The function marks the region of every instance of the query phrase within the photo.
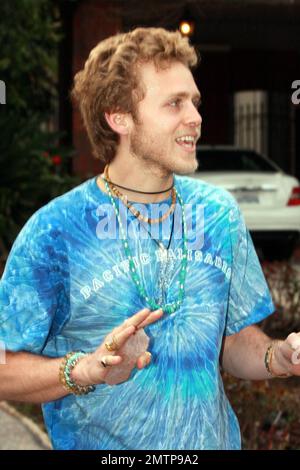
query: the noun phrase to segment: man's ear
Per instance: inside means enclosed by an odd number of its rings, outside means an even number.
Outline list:
[[[129,116],[123,113],[109,113],[105,112],[105,117],[107,121],[107,122],[111,128],[113,130],[117,133],[123,135],[127,135],[129,132]]]

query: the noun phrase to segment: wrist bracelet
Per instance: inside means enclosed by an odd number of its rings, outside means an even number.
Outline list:
[[[273,359],[274,353],[274,347],[276,343],[276,341],[272,341],[268,347],[266,351],[264,360],[265,366],[269,374],[274,378],[287,378],[291,376],[292,375],[288,373],[284,374],[277,374],[274,370],[272,366]]]
[[[72,393],[76,395],[85,395],[95,390],[95,386],[91,385],[83,386],[75,383],[71,378],[71,373],[74,368],[81,358],[89,354],[82,351],[76,352],[70,352],[65,355],[60,366],[59,374],[59,378],[60,382],[67,391]]]

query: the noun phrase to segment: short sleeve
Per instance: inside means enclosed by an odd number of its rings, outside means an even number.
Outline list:
[[[6,350],[15,351],[26,351],[41,354],[49,339],[59,332],[68,315],[68,305],[66,277],[62,275],[61,263],[64,259],[60,244],[59,235],[42,211],[34,214],[19,234],[10,252],[0,284],[0,339],[4,344]]]
[[[227,315],[225,331],[225,335],[231,335],[236,333],[247,326],[258,322],[273,313],[275,309],[267,283],[258,258],[248,229],[247,228],[239,207],[234,199],[233,206],[229,213],[230,232],[232,253],[232,263],[230,283]]]

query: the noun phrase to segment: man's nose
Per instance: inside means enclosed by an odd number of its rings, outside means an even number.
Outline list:
[[[189,125],[194,125],[192,126],[197,127],[201,126],[202,122],[202,117],[200,114],[200,113],[196,107],[192,104],[189,108],[189,109],[186,115],[186,123]]]

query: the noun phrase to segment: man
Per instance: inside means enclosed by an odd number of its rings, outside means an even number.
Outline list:
[[[55,449],[240,449],[240,434],[237,420],[224,392],[219,366],[236,377],[257,380],[300,373],[300,366],[292,364],[291,358],[300,341],[297,334],[292,334],[284,341],[272,341],[254,325],[275,310],[248,232],[235,200],[226,191],[182,175],[193,173],[197,167],[195,146],[201,132],[201,117],[198,111],[200,95],[190,70],[197,62],[195,51],[179,33],[153,28],[139,28],[129,33],[116,35],[102,42],[92,51],[83,70],[76,75],[73,96],[78,102],[95,156],[106,163],[105,172],[46,205],[30,219],[14,244],[2,280],[0,294],[1,309],[0,338],[7,347],[7,364],[0,367],[0,399],[42,402],[46,425]],[[120,375],[125,365],[129,371],[128,378],[113,385],[107,379],[114,369]],[[134,351],[123,353],[129,343],[138,349],[137,369],[129,360]],[[143,329],[150,340],[147,352],[141,345]]]

